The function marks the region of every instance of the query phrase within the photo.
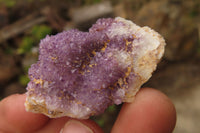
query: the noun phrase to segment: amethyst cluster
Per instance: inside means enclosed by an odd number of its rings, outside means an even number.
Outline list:
[[[29,71],[29,75],[30,81],[27,87],[27,98],[25,104],[27,111],[42,113],[50,117],[56,117],[69,116],[75,118],[85,119],[92,115],[97,115],[104,112],[104,111],[109,105],[116,104],[120,104],[123,102],[132,102],[136,93],[142,84],[148,80],[155,69],[157,64],[164,52],[165,41],[158,33],[147,27],[140,27],[130,21],[118,17],[114,19],[109,18],[105,19],[99,19],[89,30],[89,32],[83,32],[76,30],[65,31],[53,36],[47,36],[40,42],[39,53],[40,53],[38,62],[32,65]]]

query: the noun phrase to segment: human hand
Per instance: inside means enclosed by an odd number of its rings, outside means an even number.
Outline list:
[[[176,112],[174,106],[167,96],[157,90],[149,88],[142,88],[138,93],[133,103],[126,103],[124,104],[112,129],[111,133],[171,133],[175,127],[176,119]],[[103,133],[102,129],[94,122],[91,120],[82,120],[74,119],[67,117],[57,118],[51,119],[41,114],[37,114],[25,111],[25,105],[24,107],[25,98],[25,94],[21,95],[18,94],[7,97],[0,102],[0,133],[58,133],[62,131],[62,133]]]

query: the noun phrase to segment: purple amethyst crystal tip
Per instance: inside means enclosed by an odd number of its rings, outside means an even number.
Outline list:
[[[103,19],[99,19],[89,30],[89,32],[85,32],[74,30],[65,31],[53,36],[46,36],[40,43],[39,54],[40,52],[38,63],[33,64],[29,70],[29,75],[30,81],[27,87],[27,96],[25,104],[27,111],[38,113],[42,113],[52,118],[66,116],[75,118],[86,119],[92,115],[97,115],[103,113],[108,106],[114,104],[120,104],[123,102],[132,102],[137,91],[139,90],[140,86],[150,78],[164,52],[165,42],[161,35],[148,27],[140,27],[128,20],[118,17],[113,19],[109,18]]]

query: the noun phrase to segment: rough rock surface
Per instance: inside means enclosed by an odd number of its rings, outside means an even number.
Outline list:
[[[113,19],[109,18],[105,19],[99,19],[89,30],[89,32],[83,32],[76,30],[65,31],[53,36],[48,36],[40,42],[40,53],[38,62],[32,65],[29,71],[29,75],[30,81],[27,87],[27,97],[25,105],[27,111],[42,113],[50,117],[58,117],[67,116],[85,119],[92,115],[97,115],[103,112],[109,105],[116,104],[120,104],[123,102],[132,102],[137,91],[139,90],[140,86],[150,78],[164,52],[165,41],[159,34],[148,27],[140,27],[129,21],[119,17]]]

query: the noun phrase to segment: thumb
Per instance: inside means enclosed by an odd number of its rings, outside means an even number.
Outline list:
[[[61,129],[60,133],[102,133],[102,131],[93,121],[89,120],[84,120],[80,121],[78,120],[72,119],[68,121],[67,121],[63,128]]]
[[[91,129],[87,126],[80,122],[75,120],[70,120],[63,126],[65,127],[61,129],[60,133],[95,133],[91,130],[93,129]]]
[[[75,119],[67,117],[60,117],[62,118],[50,119],[48,122],[44,127],[37,131],[39,132],[36,133],[56,133],[54,132],[61,133],[103,133],[102,129],[93,121],[89,119],[85,120]]]

